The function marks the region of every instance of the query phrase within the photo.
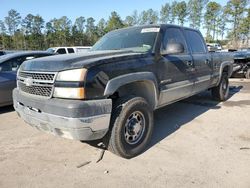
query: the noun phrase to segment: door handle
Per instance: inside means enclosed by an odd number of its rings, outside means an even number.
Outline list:
[[[191,61],[186,61],[187,66],[193,66],[193,62]]]
[[[208,59],[206,59],[205,62],[206,65],[210,65],[210,60]]]

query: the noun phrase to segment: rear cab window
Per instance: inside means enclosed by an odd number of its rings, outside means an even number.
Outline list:
[[[207,49],[205,45],[204,41],[200,33],[196,31],[192,30],[190,30],[186,29],[185,32],[187,43],[189,44],[191,52],[195,54],[196,53],[207,53]]]

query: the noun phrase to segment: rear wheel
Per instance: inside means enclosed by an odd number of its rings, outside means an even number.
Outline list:
[[[131,158],[136,156],[144,151],[147,145],[150,140],[153,130],[153,111],[152,109],[144,98],[130,96],[130,97],[118,99],[115,103],[113,108],[111,120],[111,129],[108,135],[107,134],[108,149],[115,154],[122,157],[127,158]]]
[[[228,77],[226,73],[223,73],[220,81],[219,85],[213,88],[212,89],[212,95],[214,99],[220,101],[224,101],[228,99],[229,95],[229,82]]]

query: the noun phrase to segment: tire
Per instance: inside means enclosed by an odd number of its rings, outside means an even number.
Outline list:
[[[250,79],[250,67],[249,67],[246,72],[245,75],[246,79]]]
[[[215,87],[211,90],[213,98],[218,101],[224,101],[228,99],[229,95],[229,82],[228,77],[226,73],[223,73],[220,81],[219,85]]]
[[[145,150],[147,145],[150,141],[153,130],[153,111],[152,109],[145,99],[141,97],[129,96],[129,97],[117,99],[114,103],[111,118],[110,130],[106,137],[107,146],[108,150],[117,155],[121,157],[129,159],[134,157],[140,154]]]

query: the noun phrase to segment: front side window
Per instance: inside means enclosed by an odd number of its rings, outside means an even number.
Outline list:
[[[5,72],[12,71],[12,67],[11,62],[7,61],[8,62],[1,63],[0,66],[0,70],[1,72]]]
[[[0,63],[0,67],[1,71],[7,72],[8,71],[17,71],[17,70],[21,64],[22,62],[22,58],[14,58],[16,59],[12,59],[5,62],[1,64]]]
[[[60,54],[66,54],[66,50],[63,48],[61,48],[57,50],[57,53]]]
[[[24,61],[29,60],[34,58],[36,57],[32,56],[28,55],[30,56],[23,56],[16,58],[11,59],[1,64],[0,63],[0,67],[1,71],[17,71],[20,66]]]
[[[187,51],[187,49],[185,39],[181,31],[179,30],[181,29],[175,28],[167,28],[163,39],[162,46],[162,50],[166,50],[169,44],[178,43],[182,44],[184,48],[184,53],[188,52]]]

